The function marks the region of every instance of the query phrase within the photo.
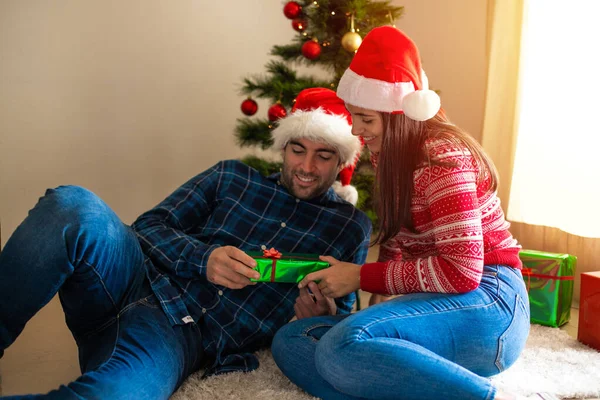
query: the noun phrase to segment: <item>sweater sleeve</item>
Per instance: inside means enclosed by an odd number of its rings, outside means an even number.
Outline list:
[[[435,255],[421,258],[403,259],[401,250],[396,240],[392,240],[383,247],[378,262],[364,265],[361,270],[361,288],[372,293],[394,294],[424,292],[451,293],[462,293],[471,291],[477,288],[481,278],[484,262],[484,250],[481,215],[477,193],[477,170],[473,159],[468,153],[451,158],[457,165],[453,167],[434,165],[425,167],[420,175],[429,177],[422,192],[431,220],[431,227],[435,240]]]

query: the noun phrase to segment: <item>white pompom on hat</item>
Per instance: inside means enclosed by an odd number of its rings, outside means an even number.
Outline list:
[[[343,75],[338,86],[337,95],[347,103],[355,106],[377,111],[391,113],[404,113],[407,117],[417,121],[425,121],[435,116],[441,108],[441,102],[439,96],[434,91],[430,90],[427,77],[421,66],[421,62],[418,49],[412,40],[397,28],[390,26],[383,26],[371,30],[363,40],[350,65]]]
[[[344,101],[337,96],[334,90],[323,88],[309,88],[300,92],[289,115],[279,120],[277,127],[271,132],[275,149],[284,149],[288,142],[295,139],[307,139],[329,145],[335,148],[338,152],[343,169],[340,173],[341,183],[332,185],[339,196],[356,206],[358,194],[355,188],[349,184],[362,148],[361,140],[352,134],[351,117],[345,106]]]

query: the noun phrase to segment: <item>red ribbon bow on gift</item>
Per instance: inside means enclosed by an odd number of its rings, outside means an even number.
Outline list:
[[[263,250],[263,256],[266,258],[272,259],[272,261],[271,282],[275,281],[276,274],[275,276],[276,268],[276,260],[281,258],[282,256],[281,252],[280,252],[274,248],[272,248],[267,250]]]
[[[282,255],[279,251],[274,248],[272,248],[268,250],[263,250],[263,256],[266,258],[276,259],[280,259],[282,256]]]

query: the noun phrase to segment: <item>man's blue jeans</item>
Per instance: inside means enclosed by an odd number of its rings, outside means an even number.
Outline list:
[[[135,233],[120,221],[113,211],[100,199],[92,193],[79,187],[62,187],[48,191],[13,234],[0,255],[0,350],[7,348],[18,336],[29,319],[58,293],[65,313],[67,323],[78,345],[80,366],[83,375],[73,382],[47,394],[48,399],[167,399],[188,375],[199,368],[202,355],[200,332],[196,325],[171,326],[152,291],[145,272],[144,258]]]
[[[438,399],[450,400],[493,399],[497,391],[486,377],[497,374],[514,363],[524,347],[529,331],[529,305],[526,289],[520,271],[506,266],[486,266],[479,288],[469,293],[452,295],[420,293],[402,296],[371,307],[347,317],[341,316],[318,317],[299,320],[282,327],[275,336],[272,346],[273,357],[280,368],[294,383],[312,395],[326,399],[413,399],[417,400]]]

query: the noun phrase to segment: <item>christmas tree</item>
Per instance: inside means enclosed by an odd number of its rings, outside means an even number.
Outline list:
[[[344,72],[348,67],[364,36],[372,29],[378,26],[392,23],[403,14],[403,7],[391,6],[389,1],[352,0],[327,0],[305,1],[300,0],[286,2],[282,12],[291,22],[291,27],[298,32],[290,44],[273,46],[271,55],[277,57],[266,65],[266,75],[248,77],[243,80],[242,94],[249,96],[241,104],[242,112],[249,117],[239,118],[235,133],[237,143],[242,147],[256,146],[266,150],[272,145],[271,132],[277,120],[287,115],[296,97],[301,90],[312,87],[323,87],[335,89]],[[374,174],[365,151],[355,170],[352,183],[358,189],[359,197],[357,207],[367,213],[377,229],[377,219],[373,209],[372,191]],[[292,67],[295,63],[322,67],[331,74],[331,79],[321,80],[308,76],[299,76]],[[241,160],[266,175],[279,171],[281,163],[269,161],[253,156],[249,156]],[[268,118],[250,118],[257,112],[258,106],[252,97],[269,99],[272,103],[268,111]]]

